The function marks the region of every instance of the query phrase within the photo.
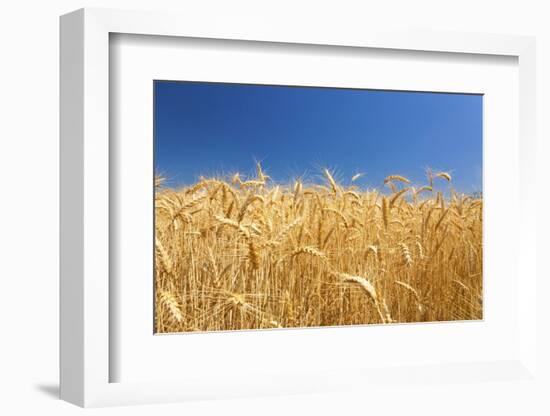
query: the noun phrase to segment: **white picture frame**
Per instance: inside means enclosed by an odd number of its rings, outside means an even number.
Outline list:
[[[274,23],[253,21],[198,21],[187,15],[101,9],[82,9],[61,18],[61,330],[60,349],[61,371],[61,398],[81,406],[98,406],[176,401],[209,398],[332,391],[391,382],[392,377],[405,378],[410,370],[384,367],[367,371],[359,364],[353,371],[346,367],[299,374],[281,372],[275,376],[249,379],[221,373],[218,381],[205,374],[176,381],[113,382],[110,367],[118,358],[110,347],[110,312],[113,308],[109,280],[111,263],[109,258],[110,220],[110,172],[113,168],[109,153],[110,82],[109,69],[109,34],[146,35],[310,45],[437,52],[445,54],[502,55],[518,58],[519,71],[519,171],[517,201],[518,206],[517,245],[513,249],[517,259],[517,273],[521,270],[522,278],[518,279],[516,348],[504,358],[464,363],[417,364],[414,377],[424,380],[433,379],[435,373],[447,380],[459,379],[474,382],[486,379],[522,380],[536,376],[535,232],[536,220],[528,206],[533,205],[535,157],[535,39],[528,37],[479,34],[382,31],[376,28],[321,28],[304,31],[299,27],[281,27]],[[338,332],[330,331],[324,337],[338,337]]]

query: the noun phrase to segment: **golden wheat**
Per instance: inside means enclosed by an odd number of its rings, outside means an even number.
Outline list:
[[[482,319],[482,199],[455,193],[448,173],[427,171],[428,184],[412,187],[409,179],[399,175],[389,175],[383,182],[393,191],[365,190],[337,183],[329,169],[322,170],[327,185],[309,184],[300,179],[287,186],[274,184],[258,163],[255,177],[247,178],[238,173],[227,180],[221,178],[201,178],[194,184],[177,190],[164,187],[166,181],[158,176],[155,180],[155,326],[157,332],[205,331],[345,325],[380,323]],[[435,184],[434,178],[445,179]]]

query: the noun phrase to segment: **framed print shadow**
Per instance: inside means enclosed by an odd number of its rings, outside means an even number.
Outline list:
[[[536,375],[536,219],[532,210],[535,188],[535,42],[533,37],[389,30],[382,25],[348,31],[343,23],[330,28],[313,20],[307,32],[299,25],[256,19],[134,11],[84,9],[62,16],[60,30],[60,395],[63,400],[87,407],[342,391],[368,396],[370,409],[385,409],[389,385],[393,397],[404,397],[413,385],[432,397],[456,397],[456,380],[489,400],[500,400],[500,382],[541,384]],[[407,412],[408,400],[395,404]]]
[[[482,187],[482,95],[223,83],[154,81],[155,142],[155,332],[174,332],[309,327],[482,319],[482,251],[483,210]]]

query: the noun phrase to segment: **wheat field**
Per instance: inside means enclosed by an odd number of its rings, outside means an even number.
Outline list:
[[[166,188],[160,175],[155,181],[155,329],[158,333],[329,326],[482,319],[482,198],[454,193],[449,173],[427,171],[425,184],[416,187],[404,176],[390,175],[376,190],[362,190],[353,183],[359,175],[353,176],[346,186],[336,181],[329,170],[323,169],[324,184],[308,184],[298,180],[287,186],[274,184],[258,163],[256,175],[250,179],[237,174],[229,178],[202,178],[193,185],[179,189]]]

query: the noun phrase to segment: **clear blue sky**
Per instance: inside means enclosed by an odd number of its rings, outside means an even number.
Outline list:
[[[391,174],[403,175],[420,184],[425,182],[424,167],[451,172],[456,190],[468,193],[482,189],[482,95],[477,95],[272,86],[215,83],[155,81],[155,169],[168,178],[168,185],[177,186],[192,183],[201,175],[210,176],[238,172],[253,175],[256,161],[260,161],[265,170],[275,181],[285,183],[296,177],[318,182],[321,168],[327,167],[335,171],[336,177],[346,183],[356,172],[366,173],[356,184],[363,188],[380,187],[384,178]]]

